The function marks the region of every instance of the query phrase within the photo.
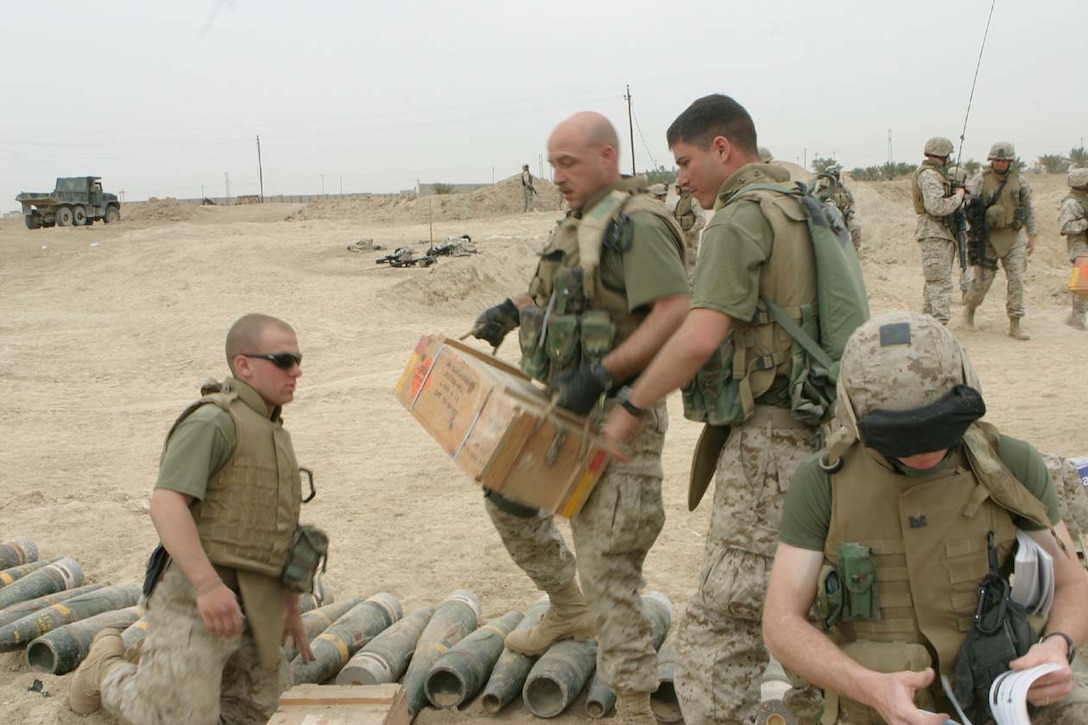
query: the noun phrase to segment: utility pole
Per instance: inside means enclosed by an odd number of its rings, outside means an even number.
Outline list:
[[[203,201],[206,197],[204,184],[202,182],[201,187],[201,201],[203,204]]]
[[[321,182],[321,190],[322,198],[326,197],[325,196],[325,185],[324,181],[325,177],[325,174],[320,174]]]
[[[888,163],[893,163],[893,148],[892,135],[892,131],[889,127],[887,140],[888,144]]]
[[[341,198],[343,195],[342,175],[340,175],[339,178],[339,191]]]
[[[804,155],[804,163],[802,167],[802,168],[807,169],[807,147],[804,147],[803,153]]]
[[[230,183],[229,172],[224,172],[225,182],[225,188],[227,201],[229,206],[231,197],[230,188]]]
[[[123,188],[119,190],[120,198],[122,205],[125,201],[125,191]]]
[[[636,175],[634,146],[631,101],[632,100],[628,83],[626,87],[626,94],[624,98],[627,102],[629,129],[630,146],[631,150],[632,176]]]
[[[264,198],[263,189],[263,168],[261,158],[261,151],[259,135],[256,135],[256,144],[258,160],[260,189],[260,203],[263,203]]]

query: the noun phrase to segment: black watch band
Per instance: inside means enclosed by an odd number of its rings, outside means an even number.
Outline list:
[[[1040,638],[1040,642],[1044,641],[1049,638],[1057,636],[1062,638],[1066,641],[1068,652],[1068,661],[1071,665],[1074,660],[1076,652],[1075,644],[1071,637],[1063,632],[1056,631],[1046,633]]]
[[[617,395],[617,399],[621,407],[634,417],[640,419],[644,418],[648,411],[646,408],[639,407],[630,400],[630,388],[626,387],[621,388]]]

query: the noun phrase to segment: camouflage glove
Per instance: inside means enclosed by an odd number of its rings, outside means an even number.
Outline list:
[[[484,340],[497,349],[507,334],[520,324],[520,316],[518,308],[511,299],[507,298],[503,302],[484,311],[476,320],[471,333],[475,338]]]
[[[612,376],[598,361],[561,374],[552,382],[552,390],[559,395],[558,406],[578,415],[585,415],[593,409],[600,399],[601,395],[609,390],[614,382]]]

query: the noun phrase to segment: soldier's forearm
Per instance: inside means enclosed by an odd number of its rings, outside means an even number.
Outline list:
[[[184,496],[173,491],[159,489],[152,494],[150,510],[152,521],[164,547],[192,585],[199,592],[207,590],[221,581],[218,575],[202,547],[197,529]]]

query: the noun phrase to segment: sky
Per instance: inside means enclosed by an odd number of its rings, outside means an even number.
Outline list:
[[[759,139],[779,159],[800,163],[831,154],[847,168],[880,164],[891,159],[917,163],[926,139],[939,134],[959,142],[992,0],[780,0],[776,2],[604,0],[459,0],[194,0],[167,2],[140,0],[42,0],[0,6],[0,210],[19,208],[13,197],[21,191],[51,191],[56,176],[101,175],[105,188],[133,201],[156,197],[226,196],[226,174],[232,196],[260,192],[256,139],[260,139],[264,194],[385,193],[414,188],[417,182],[487,183],[517,174],[523,162],[547,179],[546,137],[558,122],[581,110],[597,110],[613,120],[621,139],[621,170],[631,170],[626,88],[631,88],[635,170],[674,165],[664,137],[668,126],[694,99],[710,93],[729,93],[752,113]],[[995,2],[963,144],[963,158],[984,158],[992,141],[1011,140],[1024,160],[1081,146],[1088,131],[1088,86],[1083,77],[1088,1]]]

